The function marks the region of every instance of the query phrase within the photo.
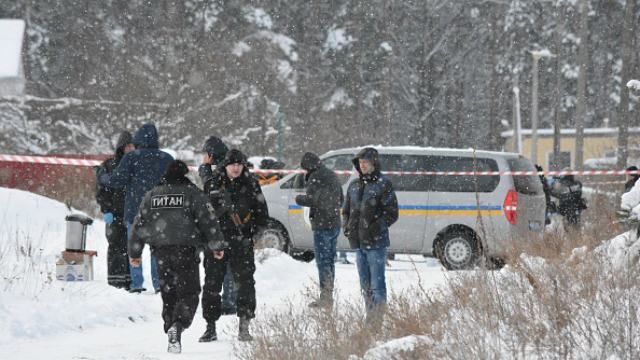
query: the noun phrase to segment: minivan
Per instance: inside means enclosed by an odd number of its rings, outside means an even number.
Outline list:
[[[509,244],[515,239],[542,236],[545,220],[545,197],[540,179],[533,172],[526,175],[439,175],[387,174],[397,195],[399,206],[399,220],[390,227],[390,253],[420,254],[438,258],[447,269],[466,269],[474,267],[483,256],[487,259],[503,259]],[[501,152],[413,147],[377,147],[382,172],[489,172],[520,171],[535,172],[535,167],[528,159],[518,154]],[[305,193],[305,176],[301,173],[291,173],[277,182],[262,189],[268,205],[270,220],[270,226],[261,232],[258,240],[291,253],[309,252],[313,251],[313,236],[308,216],[308,208],[299,207],[294,200],[297,195]],[[337,172],[345,193],[349,183],[359,178],[352,161],[361,148],[347,148],[328,152],[320,157],[325,166]],[[349,250],[349,242],[341,231],[337,246],[339,250]]]

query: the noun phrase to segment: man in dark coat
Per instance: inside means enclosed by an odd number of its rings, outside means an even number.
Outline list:
[[[199,175],[203,184],[204,192],[208,195],[217,193],[219,183],[222,175],[220,169],[218,169],[218,163],[222,161],[228,151],[228,148],[221,139],[215,136],[210,136],[205,142],[202,150],[204,154],[203,161],[199,168]],[[222,301],[222,314],[226,315],[235,314],[237,310],[236,304],[237,300],[237,290],[233,279],[233,275],[230,268],[230,263],[228,263],[226,272],[224,277]],[[206,300],[215,296],[213,256],[205,252],[204,257],[203,265],[205,273],[205,278],[203,288],[203,315],[206,319],[207,313],[204,304]],[[208,342],[216,340],[217,336],[216,332],[206,331],[199,339],[200,342]]]
[[[111,176],[102,176],[100,180],[103,185],[114,188],[124,188],[126,192],[124,220],[130,230],[140,203],[146,192],[150,190],[159,183],[170,161],[173,160],[172,156],[160,150],[158,135],[155,125],[149,123],[142,126],[136,133],[133,140],[136,150],[125,155]],[[137,292],[146,291],[143,287],[144,282],[142,266],[134,267],[130,265],[131,279],[130,292]],[[158,279],[156,258],[151,256],[151,273],[154,289],[158,292],[160,287]],[[132,236],[129,231],[129,238]]]
[[[140,256],[145,243],[149,244],[152,254],[157,258],[163,304],[162,316],[164,321],[164,330],[168,336],[168,352],[181,353],[181,332],[190,326],[195,315],[199,300],[200,287],[199,266],[199,252],[203,250],[218,259],[224,258],[224,237],[219,227],[214,211],[207,196],[185,176],[189,171],[187,165],[181,161],[171,161],[160,184],[147,192],[143,199],[135,221],[129,246],[130,260],[133,266],[138,266],[141,262]]]
[[[562,215],[567,225],[574,230],[579,230],[580,226],[580,222],[581,212],[587,208],[585,201],[582,196],[582,182],[575,180],[574,175],[562,175],[553,184],[551,191],[551,195],[559,200],[558,209],[558,213]],[[570,167],[562,170],[565,171],[571,171]]]
[[[253,237],[260,228],[267,225],[268,217],[267,205],[257,180],[248,170],[246,157],[238,150],[232,149],[225,156],[218,168],[222,175],[215,186],[218,190],[209,194],[223,233],[228,246],[225,250],[225,256],[222,260],[214,259],[212,269],[214,289],[211,296],[203,296],[202,301],[204,316],[207,321],[207,331],[213,335],[208,337],[213,340],[217,339],[215,323],[222,314],[220,293],[224,276],[229,262],[237,288],[237,315],[240,321],[239,326],[238,339],[242,341],[252,340],[249,331],[250,320],[254,318],[256,305],[254,274],[255,270]]]
[[[107,262],[108,284],[117,288],[129,289],[131,279],[127,251],[127,228],[124,221],[125,193],[124,189],[115,189],[100,185],[98,181],[96,199],[100,207],[106,227],[106,235],[108,243],[107,258]],[[97,180],[104,174],[111,174],[118,165],[125,154],[135,150],[132,140],[131,134],[124,130],[119,136],[116,146],[115,156],[104,161],[96,170]]]
[[[538,175],[540,180],[542,184],[543,190],[545,197],[546,208],[545,211],[545,225],[551,224],[551,218],[550,220],[551,213],[555,211],[555,204],[551,200],[550,187],[546,177],[543,173]],[[535,166],[538,173],[543,172],[543,168],[537,164]]]
[[[399,215],[397,198],[390,180],[382,174],[377,149],[368,147],[361,150],[353,160],[354,165],[359,174],[359,178],[352,181],[349,185],[343,209],[345,235],[349,240],[351,247],[356,250],[356,258],[361,288],[367,310],[367,321],[374,326],[379,326],[386,299],[385,262],[387,255],[387,249],[390,244],[389,233],[389,227],[397,221]]]
[[[336,245],[341,226],[340,213],[341,206],[344,200],[340,181],[335,173],[324,166],[316,154],[308,152],[303,155],[301,162],[301,168],[307,171],[306,178],[307,187],[305,195],[298,195],[295,200],[298,205],[310,208],[309,216],[314,236],[314,244],[315,256],[319,274],[320,298],[309,305],[311,307],[322,307],[331,308],[333,303],[333,293],[335,273],[335,266],[334,259],[336,255]]]
[[[623,193],[626,193],[630,191],[634,186],[637,181],[640,177],[637,173],[633,173],[631,174],[626,174],[626,181],[624,191]],[[638,168],[635,166],[631,166],[626,169],[626,171],[631,172],[637,172]]]

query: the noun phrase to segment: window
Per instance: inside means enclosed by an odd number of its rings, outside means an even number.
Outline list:
[[[500,175],[485,175],[473,176],[467,175],[461,176],[443,175],[433,176],[428,176],[429,180],[429,190],[436,192],[482,192],[486,193],[494,191],[498,185],[500,180]],[[496,161],[492,159],[450,156],[428,156],[426,159],[427,163],[425,167],[427,171],[463,171],[467,172],[472,171],[478,172],[493,171],[498,171],[498,167]]]
[[[349,171],[353,169],[352,159],[356,156],[353,154],[342,154],[323,159],[321,161],[329,170],[344,170]],[[296,174],[284,183],[281,185],[281,189],[302,189],[306,188],[305,174]],[[339,174],[338,177],[341,183],[342,184],[346,183],[351,175],[348,174]]]
[[[426,171],[426,156],[412,155],[380,155],[381,171],[398,171],[411,172]],[[387,175],[393,185],[395,191],[428,191],[428,177],[421,175]]]
[[[343,154],[326,158],[322,160],[323,163],[328,169],[336,171],[350,171],[354,170],[352,161],[356,154]],[[341,183],[341,184],[345,184],[348,180],[350,178],[350,174],[338,174],[338,177]]]
[[[531,195],[539,194],[543,192],[542,182],[537,175],[528,175],[524,176],[513,176],[513,180],[516,192],[524,194]],[[512,158],[507,160],[511,171],[536,171],[534,165],[527,159],[523,157],[516,158]]]

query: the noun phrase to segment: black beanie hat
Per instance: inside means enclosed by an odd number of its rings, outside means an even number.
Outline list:
[[[117,140],[116,147],[116,151],[122,151],[125,146],[132,143],[133,142],[133,138],[130,132],[126,131],[122,131],[119,136]]]
[[[165,179],[170,180],[174,180],[178,179],[183,178],[188,174],[189,170],[187,164],[180,160],[172,160],[168,165],[164,175]]]
[[[225,156],[228,151],[228,147],[223,143],[221,139],[215,136],[210,136],[206,141],[203,147],[202,151],[207,153],[208,155],[213,157],[215,162],[220,162]]]
[[[245,156],[244,155],[241,151],[236,149],[232,149],[226,153],[226,155],[222,163],[223,166],[226,166],[230,164],[241,164],[246,166],[247,165],[247,161]]]

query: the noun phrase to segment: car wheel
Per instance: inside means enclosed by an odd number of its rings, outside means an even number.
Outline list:
[[[436,253],[443,266],[449,270],[455,270],[472,269],[477,263],[480,253],[475,236],[472,233],[464,231],[452,231],[443,235],[438,244],[438,248],[436,249]]]
[[[268,227],[260,231],[257,237],[256,236],[255,246],[257,249],[266,248],[273,248],[279,250],[283,252],[288,252],[289,243],[287,234],[285,229],[277,223],[271,223]]]

